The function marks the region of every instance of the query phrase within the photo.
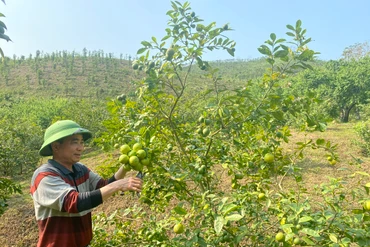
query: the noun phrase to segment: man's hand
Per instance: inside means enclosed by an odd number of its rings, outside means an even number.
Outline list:
[[[105,186],[100,189],[102,195],[103,201],[107,200],[108,198],[116,192],[120,191],[124,192],[125,191],[131,191],[140,192],[142,188],[142,183],[143,183],[142,179],[135,177],[127,177],[129,178],[125,178],[117,180]]]

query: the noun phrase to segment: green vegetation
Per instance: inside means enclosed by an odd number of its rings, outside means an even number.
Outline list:
[[[309,48],[311,40],[299,19],[294,25],[287,25],[287,38],[279,38],[274,33],[258,48],[263,58],[252,60],[205,61],[202,56],[206,51],[221,50],[233,56],[237,51],[235,42],[227,37],[233,24],[218,25],[214,22],[206,23],[190,8],[189,3],[172,2],[166,35],[161,38],[152,37],[149,41],[143,41],[136,57],[116,58],[102,51],[90,52],[84,49],[82,54],[64,51],[47,54],[37,51],[35,57],[5,58],[0,67],[0,134],[4,137],[0,145],[0,214],[5,212],[6,202],[12,194],[21,192],[20,180],[27,191],[30,173],[40,162],[37,152],[42,142],[42,132],[53,122],[60,119],[72,119],[93,132],[93,141],[88,144],[87,165],[98,164],[95,169],[108,178],[118,166],[124,165],[127,171],[142,171],[146,173],[144,188],[139,198],[128,195],[111,199],[122,203],[114,203],[114,211],[99,207],[94,214],[94,238],[92,246],[331,246],[369,246],[369,172],[363,165],[366,157],[350,151],[350,114],[356,109],[356,115],[366,121],[368,114],[367,96],[370,61],[367,55],[352,59],[325,62],[314,59],[317,52]],[[370,140],[368,122],[357,122],[356,128],[363,154],[369,153]],[[332,124],[337,119],[346,123]],[[332,176],[327,181],[323,173]]]

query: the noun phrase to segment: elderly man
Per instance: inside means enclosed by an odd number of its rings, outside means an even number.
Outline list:
[[[84,148],[84,142],[92,136],[91,132],[70,120],[62,120],[53,124],[45,131],[44,142],[39,152],[41,156],[52,156],[47,163],[39,167],[34,173],[32,178],[30,191],[33,199],[36,218],[38,223],[39,233],[38,247],[83,247],[88,246],[92,238],[92,228],[91,209],[99,205],[105,201],[116,192],[121,191],[134,191],[141,192],[142,180],[135,177],[125,178],[126,171],[121,167],[112,177],[107,180],[104,179],[79,162]]]

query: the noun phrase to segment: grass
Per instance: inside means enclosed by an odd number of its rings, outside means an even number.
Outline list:
[[[355,123],[342,124],[338,123],[331,123],[326,132],[298,133],[293,133],[290,143],[283,146],[285,152],[294,152],[297,142],[312,139],[324,138],[334,144],[338,144],[337,151],[339,158],[338,163],[334,166],[330,165],[326,159],[326,153],[320,150],[306,150],[304,159],[298,163],[301,169],[305,187],[310,191],[316,185],[328,182],[330,177],[342,177],[347,183],[348,188],[357,187],[368,180],[368,176],[362,176],[363,180],[359,179],[359,176],[351,176],[357,171],[365,172],[370,174],[370,170],[369,166],[370,158],[362,156],[361,148],[355,145],[354,142],[358,137],[354,130]],[[37,225],[34,216],[33,204],[31,198],[28,193],[30,181],[32,174],[28,174],[20,183],[24,189],[24,194],[20,195],[14,195],[9,201],[9,208],[0,218],[0,240],[3,247],[18,246],[36,246],[37,238]],[[116,196],[110,199],[110,203],[106,203],[93,210],[95,214],[102,212],[108,214],[119,208],[124,208],[137,203],[137,199],[129,196]],[[87,153],[82,162],[92,169],[96,169],[101,164],[110,161],[114,155],[104,153],[99,150],[92,150]],[[293,189],[295,185],[291,178],[285,177],[282,183],[283,189]],[[360,164],[356,163],[353,157],[361,159],[364,163]]]

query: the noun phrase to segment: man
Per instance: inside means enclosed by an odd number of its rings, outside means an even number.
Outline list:
[[[90,131],[81,127],[76,123],[70,120],[62,120],[53,124],[45,131],[44,142],[39,152],[41,156],[53,156],[47,163],[39,167],[34,173],[32,178],[30,191],[33,199],[36,218],[38,223],[39,233],[38,247],[83,247],[88,246],[92,238],[92,228],[91,209],[99,205],[105,201],[116,192],[121,191],[132,191],[141,192],[142,180],[136,177],[124,178],[126,173],[122,166],[110,179],[105,180],[85,166],[79,162],[84,148],[84,142],[92,136]]]

